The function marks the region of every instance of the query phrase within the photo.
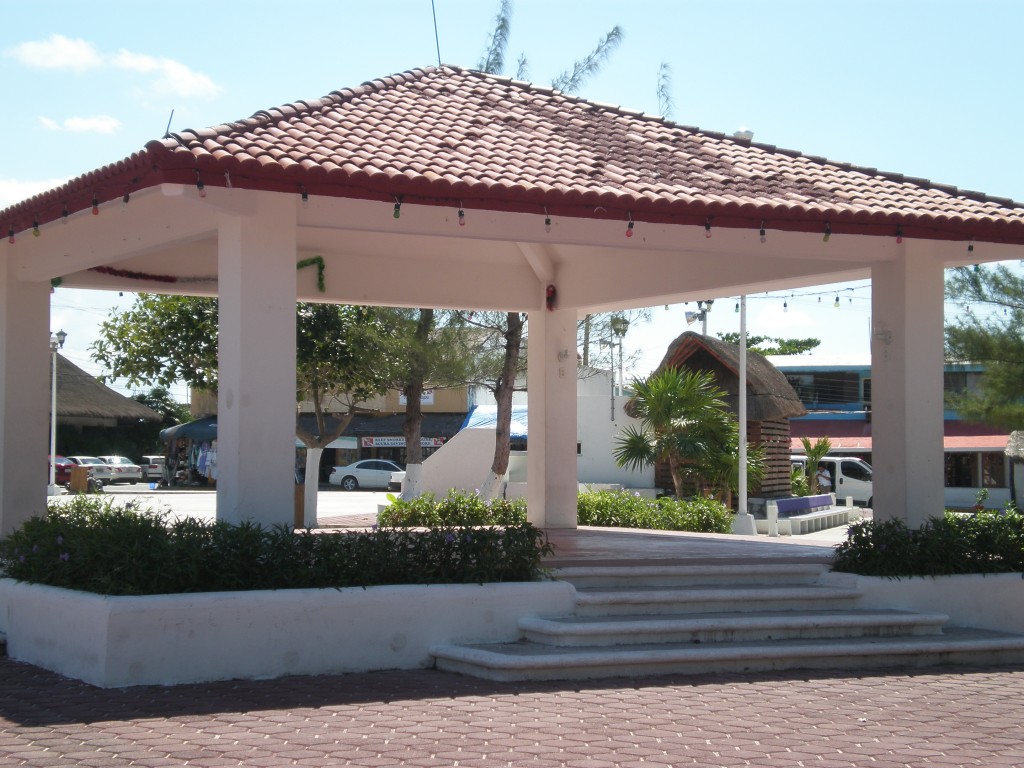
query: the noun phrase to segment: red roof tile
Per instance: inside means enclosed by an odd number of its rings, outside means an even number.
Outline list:
[[[906,237],[1024,243],[1024,205],[923,180],[830,161],[575,98],[553,90],[457,67],[441,67],[405,72],[332,93],[320,99],[284,105],[229,124],[177,133],[149,143],[140,153],[84,175],[59,188],[0,212],[0,226],[20,231],[59,218],[65,204],[71,212],[90,207],[94,195],[102,202],[164,182],[223,186],[229,176],[234,187],[390,201],[401,194],[406,202],[534,212],[546,207],[553,215],[701,224],[709,217],[715,227],[747,227],[821,232],[828,221],[834,234],[853,233],[895,236],[898,225]]]

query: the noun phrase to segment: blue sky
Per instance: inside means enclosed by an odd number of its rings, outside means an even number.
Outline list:
[[[528,57],[528,79],[546,84],[616,24],[625,32],[623,44],[579,93],[586,98],[657,114],[656,76],[663,61],[672,69],[672,118],[678,123],[730,133],[743,128],[753,130],[758,141],[1024,201],[1024,155],[1021,144],[1024,4],[1015,0],[772,0],[632,0],[515,0],[507,67],[512,75],[520,53]],[[320,95],[384,75],[438,62],[430,0],[394,0],[388,3],[312,0],[292,4],[255,0],[240,4],[172,5],[141,0],[89,3],[49,0],[45,3],[5,3],[0,36],[0,80],[4,85],[4,107],[0,121],[0,207],[135,152],[164,132],[173,109],[172,131],[238,120],[264,108]],[[863,283],[750,297],[750,333],[821,337],[823,352],[867,356],[871,289]],[[441,56],[445,63],[476,67],[484,51],[498,0],[435,0]],[[52,323],[71,332],[66,356],[93,372],[88,349],[111,306],[128,306],[131,296],[60,290],[53,297]],[[624,346],[640,357],[630,373],[642,375],[656,365],[669,342],[685,328],[684,311],[690,307],[654,308],[652,324],[632,327]],[[739,330],[734,298],[720,297],[709,317],[709,333]]]

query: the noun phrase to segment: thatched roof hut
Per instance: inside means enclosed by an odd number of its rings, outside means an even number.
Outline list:
[[[671,343],[659,366],[714,372],[719,386],[728,393],[727,401],[734,413],[738,413],[739,371],[740,347],[694,332],[685,332]],[[796,393],[783,374],[760,353],[747,350],[747,419],[752,422],[791,418],[805,415],[807,412]]]
[[[57,358],[57,418],[62,424],[114,426],[119,423],[143,420],[158,422],[163,418],[158,412],[105,386],[95,377],[58,354]]]
[[[1005,451],[1005,455],[1009,458],[1012,463],[1024,463],[1024,431],[1018,430],[1010,433]]]
[[[782,497],[791,495],[790,466],[790,436],[789,419],[808,413],[796,393],[783,374],[761,354],[747,350],[747,408],[748,440],[765,448],[766,474],[756,494],[767,498]],[[670,344],[658,368],[670,367],[692,371],[708,371],[714,374],[717,385],[727,393],[725,400],[735,415],[739,413],[739,347],[695,332],[685,332]],[[662,474],[668,470],[656,468],[656,483],[665,486]]]

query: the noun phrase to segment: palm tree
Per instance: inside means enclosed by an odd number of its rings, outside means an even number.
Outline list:
[[[801,441],[807,459],[806,472],[808,481],[809,495],[814,495],[818,493],[817,467],[819,463],[831,450],[832,446],[828,437],[820,437],[813,445],[807,437],[802,437]]]
[[[614,455],[619,466],[639,470],[658,461],[667,461],[671,472],[676,495],[682,498],[687,477],[695,481],[699,493],[704,494],[710,487],[720,493],[722,488],[730,489],[731,464],[728,456],[737,452],[738,427],[724,399],[726,393],[715,384],[714,377],[710,372],[682,372],[676,368],[667,367],[657,371],[644,380],[633,380],[634,394],[630,406],[633,414],[640,422],[639,426],[629,425],[618,438]]]

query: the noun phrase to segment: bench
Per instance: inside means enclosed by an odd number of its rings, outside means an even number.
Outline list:
[[[798,535],[848,524],[856,511],[856,507],[836,506],[834,494],[820,494],[815,496],[796,497],[768,500],[766,519],[756,521],[757,532],[771,536],[784,535]]]

